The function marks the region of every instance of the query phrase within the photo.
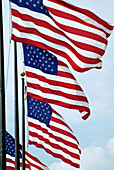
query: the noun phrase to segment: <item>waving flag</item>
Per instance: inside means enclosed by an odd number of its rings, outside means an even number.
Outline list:
[[[30,45],[24,44],[23,43],[24,57],[26,70],[27,84],[27,88],[28,96],[38,100],[57,105],[67,108],[71,109],[78,110],[81,112],[82,116],[83,119],[87,119],[87,118],[90,114],[89,106],[88,101],[82,89],[79,85],[77,81],[72,75],[67,65],[60,61],[53,55],[46,50],[41,49]]]
[[[27,98],[28,108],[28,116],[29,136],[29,144],[33,144],[37,147],[39,148],[43,148],[46,152],[57,158],[59,158],[65,162],[75,167],[79,168],[80,166],[80,156],[81,150],[80,152],[79,144],[71,129],[69,127],[65,122],[61,115],[59,114],[54,110],[52,108],[48,103],[42,102],[29,97]]]
[[[6,164],[7,170],[11,170],[15,169],[15,141],[11,135],[7,132],[6,133]],[[49,170],[46,165],[42,164],[39,160],[30,154],[26,151],[25,152],[25,165],[26,169],[31,170]],[[20,144],[20,166],[22,169],[22,155],[21,150],[22,146]]]
[[[101,19],[91,12],[87,10],[82,9],[66,3],[65,1],[59,0],[44,0],[46,7],[43,5],[41,0],[33,0],[35,1],[27,0],[11,0],[12,18],[12,27],[13,25],[12,34],[12,38],[13,40],[29,44],[44,49],[51,51],[57,58],[67,64],[71,68],[79,72],[83,72],[92,68],[101,68],[102,64],[100,58],[104,54],[107,44],[107,39],[111,32],[114,27],[109,24]],[[49,11],[45,8],[48,7]]]

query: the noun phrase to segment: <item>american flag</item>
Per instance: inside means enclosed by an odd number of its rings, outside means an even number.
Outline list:
[[[7,131],[6,134],[6,166],[7,170],[10,170],[15,169],[15,140]],[[49,170],[46,165],[45,165],[42,163],[35,157],[30,154],[26,151],[25,152],[25,165],[26,169],[31,170]],[[22,168],[22,147],[20,144],[20,154],[19,152],[20,156],[19,154],[20,158],[20,168]]]
[[[79,85],[76,79],[74,78],[66,64],[65,64],[59,60],[53,55],[46,50],[35,47],[30,45],[24,44],[23,45],[24,57],[26,70],[27,86],[27,88],[28,96],[38,100],[46,102],[52,104],[61,106],[70,109],[79,110],[81,113],[83,119],[88,119],[86,118],[90,115],[90,111],[88,101],[82,89]]]
[[[37,147],[39,148],[43,148],[46,152],[50,154],[54,157],[59,158],[65,162],[77,168],[81,167],[80,166],[80,156],[81,152],[79,146],[79,144],[71,129],[69,127],[65,122],[61,115],[56,112],[48,103],[42,102],[32,98],[28,97],[27,96],[28,110],[28,116],[29,136],[29,144],[33,144]]]
[[[101,19],[91,12],[66,3],[68,1],[56,0],[44,0],[46,7],[43,5],[41,0],[11,0],[12,18],[12,24],[13,28],[12,31],[12,38],[13,40],[29,44],[44,49],[51,51],[57,58],[67,64],[69,68],[81,72],[83,72],[92,68],[101,68],[102,64],[100,57],[104,54],[107,44],[107,38],[111,33],[113,26]],[[48,12],[47,7],[49,10]]]

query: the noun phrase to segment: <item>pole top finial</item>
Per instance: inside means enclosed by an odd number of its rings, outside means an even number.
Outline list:
[[[23,72],[20,74],[23,78],[25,76],[25,72]]]

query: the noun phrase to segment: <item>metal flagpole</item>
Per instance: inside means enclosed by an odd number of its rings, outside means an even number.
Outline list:
[[[20,170],[20,164],[19,151],[20,147],[19,149],[19,115],[18,111],[19,113],[18,108],[18,77],[17,62],[17,45],[15,41],[14,42],[14,51],[15,49],[14,54],[14,79],[15,93],[15,170]]]
[[[4,70],[4,48],[3,33],[3,15],[2,11],[3,13],[2,6],[2,0],[0,0],[0,170],[6,170],[6,148],[5,127],[6,129],[5,124],[5,88],[4,77],[5,79]]]
[[[21,73],[22,79],[22,170],[25,170],[25,107],[24,94],[24,86],[25,88],[24,83],[24,79],[25,73],[23,72]]]

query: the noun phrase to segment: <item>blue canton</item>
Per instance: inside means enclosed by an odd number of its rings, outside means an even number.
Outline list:
[[[24,54],[25,65],[28,66],[38,69],[39,69],[43,72],[48,74],[57,75],[58,62],[57,58],[46,50],[32,46],[31,45],[23,44]]]
[[[42,13],[50,17],[49,12],[45,6],[43,5],[42,0],[9,0],[12,2],[16,4],[21,7],[24,7],[36,12]]]
[[[52,113],[52,109],[50,105],[47,103],[39,101],[29,97],[27,97],[28,111],[28,117],[30,117],[40,121],[41,122],[46,124],[47,126],[48,128],[49,126],[49,125]]]
[[[14,157],[15,157],[15,139],[13,139],[13,138],[7,131],[6,134],[6,154],[8,154]],[[20,158],[22,158],[22,155],[20,151]],[[21,145],[19,145],[20,149],[22,148]]]

